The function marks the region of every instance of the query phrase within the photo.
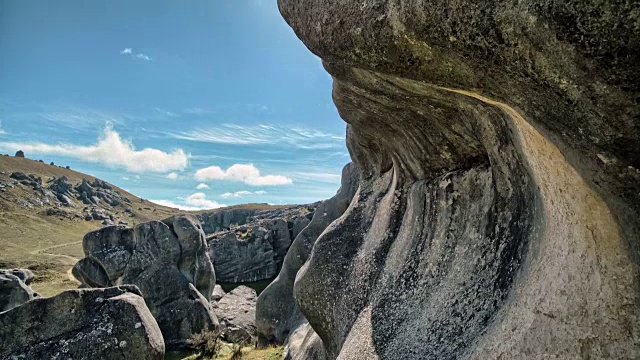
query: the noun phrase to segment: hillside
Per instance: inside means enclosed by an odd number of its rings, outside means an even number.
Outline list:
[[[28,268],[36,272],[33,288],[43,295],[52,295],[66,289],[76,288],[79,284],[70,273],[71,267],[83,256],[82,239],[86,233],[108,224],[121,224],[131,226],[146,221],[163,219],[182,211],[149,202],[92,176],[69,169],[29,159],[10,156],[0,156],[0,249],[0,268]],[[281,208],[262,204],[248,204],[221,209],[192,212],[196,215],[215,218],[217,213],[236,212],[240,210],[267,210]],[[22,173],[26,178],[19,180],[22,176],[13,173]]]

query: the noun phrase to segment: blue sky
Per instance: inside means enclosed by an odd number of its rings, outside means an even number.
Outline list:
[[[323,69],[320,60],[307,50],[280,16],[275,1],[246,0],[174,1],[54,1],[8,0],[0,2],[0,152],[13,154],[20,147],[28,157],[71,167],[109,181],[141,197],[187,208],[204,208],[250,202],[287,203],[307,203],[332,196],[339,186],[341,167],[350,160],[344,143],[345,123],[339,118],[331,99],[331,78]]]

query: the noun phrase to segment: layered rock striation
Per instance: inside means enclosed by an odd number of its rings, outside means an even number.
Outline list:
[[[239,283],[252,282],[274,278],[282,266],[285,256],[294,239],[309,223],[314,214],[315,204],[306,206],[296,206],[288,208],[257,212],[250,217],[246,219],[247,223],[231,227],[226,230],[216,232],[207,236],[210,256],[214,265],[217,281],[227,283]]]
[[[333,99],[347,125],[347,145],[360,177],[359,187],[347,210],[320,233],[305,264],[296,272],[291,251],[281,273],[294,272],[293,297],[310,326],[294,340],[299,349],[288,354],[290,358],[361,359],[520,358],[640,358],[640,154],[640,45],[639,14],[632,1],[596,2],[530,0],[517,2],[385,1],[360,2],[279,0],[280,11],[301,40],[319,57],[334,80]],[[286,336],[285,328],[260,319],[262,304],[258,301],[258,332],[279,340]],[[288,323],[290,314],[285,312],[272,318]]]

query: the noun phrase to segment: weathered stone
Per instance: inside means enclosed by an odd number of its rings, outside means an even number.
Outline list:
[[[225,291],[223,289],[220,285],[216,284],[214,287],[214,289],[211,296],[211,301],[215,301],[216,302],[226,295]]]
[[[33,278],[33,274],[28,270],[24,270],[0,270],[0,312],[6,311],[21,305],[33,299],[35,294],[28,284]]]
[[[341,186],[335,196],[319,204],[310,223],[295,239],[284,260],[283,266],[278,276],[260,295],[257,302],[256,321],[260,344],[275,343],[292,342],[288,337],[295,331],[298,335],[297,344],[300,345],[309,332],[314,331],[305,325],[307,321],[295,302],[293,291],[296,275],[308,258],[317,239],[330,224],[344,213],[355,193],[358,185],[358,172],[354,164],[348,164],[343,168]],[[288,352],[292,357],[302,359],[306,356],[301,346],[292,346]],[[295,330],[304,326],[305,330]]]
[[[217,328],[218,323],[211,309],[209,302],[215,281],[215,276],[202,229],[196,219],[185,215],[180,215],[162,221],[155,221],[139,224],[132,229],[121,226],[106,227],[87,234],[83,240],[83,244],[86,257],[78,262],[73,270],[79,280],[89,286],[107,286],[119,284],[132,284],[139,287],[151,312],[155,317],[162,332],[167,347],[178,348],[186,345],[186,341],[194,334]]]
[[[59,358],[88,359],[163,359],[165,350],[163,339],[157,324],[147,308],[138,289],[124,286],[115,288],[74,290],[64,292],[52,298],[39,298],[6,312],[0,313],[0,359],[55,359]]]
[[[18,150],[15,154],[15,157],[24,158],[25,156],[24,152],[22,150]]]
[[[640,80],[640,16],[633,1],[604,2],[529,0],[514,2],[430,1],[376,1],[368,2],[279,0],[279,9],[302,41],[319,57],[334,80],[333,99],[347,125],[347,148],[362,175],[358,190],[347,211],[329,226],[316,241],[308,261],[297,273],[294,288],[296,302],[321,340],[328,359],[551,358],[640,358],[640,229],[640,108],[637,103]]]
[[[34,273],[31,270],[27,269],[9,269],[7,270],[0,270],[0,273],[8,273],[13,275],[17,277],[27,285],[30,285],[32,281],[35,277]]]
[[[256,302],[257,296],[255,290],[246,286],[240,285],[222,297],[218,302],[213,304],[214,311],[220,322],[222,334],[222,338],[227,341],[235,343],[243,342],[250,343],[256,336],[255,318]]]

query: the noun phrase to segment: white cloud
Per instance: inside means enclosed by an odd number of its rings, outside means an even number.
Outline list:
[[[228,192],[221,195],[221,197],[226,198],[237,198],[249,195],[252,195],[253,193],[249,191],[237,191],[239,192],[232,193]]]
[[[234,193],[228,192],[221,195],[222,198],[238,198],[251,195],[263,195],[267,193],[267,192],[262,190],[253,192],[244,190],[240,191]]]
[[[96,144],[87,146],[61,143],[53,145],[35,142],[0,142],[0,148],[11,151],[21,149],[27,153],[40,154],[52,154],[74,158],[89,162],[101,163],[114,168],[123,168],[130,172],[138,173],[145,172],[166,172],[174,170],[183,170],[188,166],[189,156],[181,149],[177,149],[170,153],[151,148],[145,148],[137,151],[131,141],[123,140],[117,131],[108,126],[99,138]]]
[[[173,172],[169,173],[166,177],[167,179],[172,180],[177,180],[179,176],[176,172]]]
[[[119,52],[122,55],[129,56],[136,59],[140,59],[146,61],[150,61],[152,60],[148,55],[140,53],[134,53],[132,49],[133,48],[125,48]]]
[[[260,175],[260,171],[252,164],[235,164],[225,170],[224,170],[217,166],[212,166],[197,170],[195,174],[195,179],[202,182],[210,180],[240,181],[253,186],[271,186],[292,184],[292,179],[281,175]]]
[[[307,180],[311,180],[326,183],[341,183],[341,174],[334,173],[314,172],[297,172],[293,174],[297,179],[299,178]]]
[[[215,201],[209,200],[206,198],[206,194],[199,192],[191,195],[184,199],[184,204],[177,203],[173,201],[169,200],[148,200],[154,203],[164,206],[175,208],[182,210],[190,211],[203,210],[214,209],[226,206]]]
[[[202,192],[198,192],[188,196],[185,200],[186,204],[190,206],[196,207],[202,209],[213,209],[223,207],[225,206],[214,201],[206,199],[206,195]]]
[[[201,183],[196,186],[196,189],[201,190],[205,189],[209,189],[209,186],[208,185],[204,183]]]
[[[243,126],[230,124],[224,124],[218,127],[203,129],[196,129],[189,131],[170,134],[174,138],[185,140],[212,143],[244,145],[287,145],[303,149],[336,149],[344,147],[345,138],[344,134],[334,134],[323,132],[318,130],[293,127],[289,128],[269,125]]]

